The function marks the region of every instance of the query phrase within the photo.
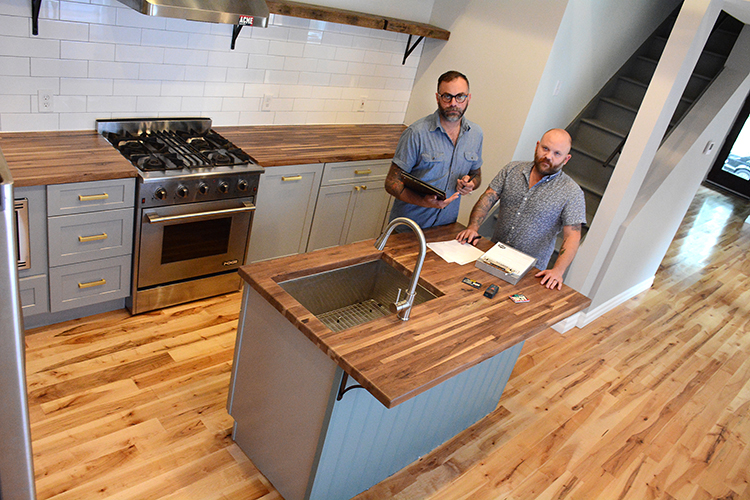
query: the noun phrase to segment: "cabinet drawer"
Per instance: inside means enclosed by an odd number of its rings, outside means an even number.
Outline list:
[[[387,175],[391,164],[391,160],[367,160],[361,161],[330,163],[325,163],[322,185],[327,185],[347,183],[353,183],[380,180],[384,180]]]
[[[49,312],[49,307],[48,303],[49,299],[47,275],[41,275],[19,278],[19,292],[23,316],[28,317],[36,314]]]
[[[125,208],[132,208],[134,204],[134,198],[135,180],[128,178],[102,181],[98,181],[53,185],[47,186],[47,208],[49,216],[64,215],[68,214]]]
[[[124,255],[132,253],[133,213],[133,208],[53,217],[48,218],[49,250],[49,263],[50,267],[87,261],[93,259],[99,259]]]
[[[55,312],[125,297],[129,295],[130,283],[131,255],[124,256],[56,267],[50,269],[50,312]]]

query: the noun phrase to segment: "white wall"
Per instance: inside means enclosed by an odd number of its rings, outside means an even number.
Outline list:
[[[653,278],[683,218],[698,187],[713,163],[723,141],[750,91],[750,27],[746,26],[735,45],[725,68],[656,154],[628,216],[618,229],[618,233],[592,289],[595,299],[594,307],[638,284]],[[694,259],[701,259],[700,248],[710,249],[716,242],[700,241],[704,236],[699,235],[693,243]],[[703,149],[710,140],[716,144],[710,155],[703,154]]]
[[[97,118],[132,116],[209,116],[218,125],[331,123],[403,123],[422,47],[416,50],[402,67],[402,59],[408,35],[383,31],[274,15],[269,28],[243,28],[234,51],[230,50],[232,26],[144,16],[114,0],[46,0],[42,1],[38,36],[31,36],[31,0],[0,0],[0,131],[93,129]],[[352,10],[377,9],[369,12],[418,21],[428,18],[432,10],[432,0],[413,2],[387,0],[372,6],[372,2],[326,0],[328,4],[340,3]],[[53,112],[39,112],[39,90],[53,93]],[[271,111],[260,111],[262,95],[273,94]],[[355,111],[361,96],[367,97],[364,112]]]
[[[502,165],[511,159],[536,92],[566,6],[567,0],[436,0],[430,23],[452,31],[448,43],[426,39],[405,122],[410,123],[436,110],[435,94],[437,78],[445,71],[453,69],[465,73],[470,80],[472,100],[465,117],[480,125],[484,131],[483,164],[483,190]],[[465,222],[480,193],[463,197],[459,220]]]
[[[437,77],[450,68],[466,73],[471,82],[472,102],[466,116],[481,126],[485,133],[483,174],[485,187],[502,165],[512,160],[531,160],[536,140],[549,128],[567,126],[615,72],[676,5],[680,0],[656,2],[645,0],[622,2],[615,0],[536,0],[520,2],[511,0],[436,0],[430,23],[451,30],[451,38],[447,43],[426,40],[406,116],[407,124],[437,109],[434,96]],[[463,199],[459,220],[465,223],[478,196],[478,192]],[[553,94],[559,79],[560,85],[558,95]]]
[[[546,130],[555,127],[566,128],[607,82],[678,5],[682,0],[667,0],[656,2],[649,0],[628,1],[614,0],[568,0],[568,4],[517,147],[513,159],[530,159],[536,142]]]

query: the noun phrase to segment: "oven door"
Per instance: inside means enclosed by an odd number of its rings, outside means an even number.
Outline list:
[[[142,210],[140,220],[141,229],[137,268],[137,288],[142,288],[231,271],[243,266],[255,207],[252,198],[245,198],[212,202],[177,205]]]

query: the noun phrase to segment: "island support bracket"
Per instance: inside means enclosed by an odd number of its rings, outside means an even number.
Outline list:
[[[364,387],[360,385],[354,385],[346,387],[348,380],[348,373],[344,372],[342,377],[337,396],[336,400],[341,401],[345,393],[350,390],[359,388],[364,389]]]
[[[32,35],[38,35],[38,22],[41,4],[41,0],[31,0],[32,12]]]
[[[413,45],[411,45],[412,37],[410,33],[407,42],[405,52],[402,63],[404,65],[408,57],[424,39],[424,36],[420,36]]]

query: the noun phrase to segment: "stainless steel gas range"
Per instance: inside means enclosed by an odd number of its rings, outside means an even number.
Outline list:
[[[133,314],[238,290],[242,284],[236,270],[245,263],[260,175],[265,170],[253,162],[250,156],[213,130],[211,120],[206,118],[170,118],[166,119],[127,119],[97,120],[97,129],[104,137],[139,169],[137,189],[132,291],[128,306]]]

